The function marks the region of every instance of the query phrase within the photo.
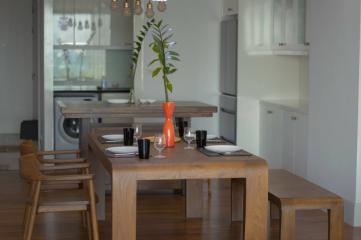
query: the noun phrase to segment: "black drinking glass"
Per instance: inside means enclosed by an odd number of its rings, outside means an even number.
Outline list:
[[[137,143],[138,143],[139,158],[142,159],[149,159],[150,155],[150,143],[151,143],[149,139],[139,139]]]
[[[207,131],[203,130],[199,130],[197,131],[196,132],[196,140],[197,148],[202,148],[206,146],[207,140]]]
[[[132,146],[134,142],[134,128],[125,128],[123,129],[124,139],[124,145],[127,146]]]

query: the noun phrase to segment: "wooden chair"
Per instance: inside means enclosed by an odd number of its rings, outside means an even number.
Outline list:
[[[41,172],[41,166],[35,154],[29,154],[27,155],[21,156],[21,162],[22,166],[21,171],[21,175],[31,183],[31,190],[29,194],[24,216],[25,220],[23,240],[31,240],[35,221],[36,215],[41,213],[58,212],[80,212],[85,213],[87,217],[89,238],[93,240],[99,240],[98,226],[95,205],[96,204],[94,187],[93,182],[93,175],[89,175],[87,171],[86,174],[66,175],[46,175]],[[65,196],[72,199],[71,200],[67,199],[66,201],[49,201],[43,195],[47,194],[40,191],[42,185],[47,181],[58,182],[79,181],[83,181],[86,187],[84,189],[80,189],[76,192],[73,190],[67,192],[64,189],[63,193],[58,192],[50,194],[52,198]]]
[[[328,213],[329,228],[328,235],[328,240],[343,240],[343,234],[344,220],[343,216],[344,212],[342,198],[304,179],[284,170],[270,170],[269,175],[269,200],[272,205],[276,205],[278,207],[280,219],[280,240],[295,240],[295,215],[296,210],[327,209]],[[271,220],[273,207],[271,206]]]
[[[87,160],[80,158],[80,150],[72,150],[50,151],[39,151],[36,144],[31,140],[24,140],[20,145],[20,153],[21,155],[25,155],[33,153],[36,154],[40,162],[44,164],[58,164],[79,163],[83,163]],[[50,159],[44,158],[48,156],[52,156],[54,157],[59,155],[63,155],[65,154],[69,154],[76,155],[76,158],[60,158]]]
[[[68,153],[78,154],[79,152],[78,150],[62,151],[39,151],[37,147],[32,140],[24,140],[20,145],[20,155],[23,156],[29,154],[35,154],[40,164],[40,170],[45,173],[50,174],[59,174],[63,173],[67,174],[72,173],[83,173],[89,170],[90,164],[84,159],[80,158],[58,159],[45,159],[44,156],[54,155]],[[44,188],[49,189],[55,189],[74,188],[74,187],[78,188],[82,185],[81,181],[76,181],[65,183],[67,184],[56,182],[49,182],[45,184]],[[19,163],[20,169],[22,168],[22,162]]]

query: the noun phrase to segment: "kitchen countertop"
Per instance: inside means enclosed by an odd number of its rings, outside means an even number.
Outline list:
[[[287,99],[278,99],[276,100],[261,100],[261,103],[264,103],[274,105],[283,109],[287,111],[294,112],[302,114],[308,114],[308,102],[303,100]]]
[[[84,86],[77,85],[75,86],[54,86],[54,92],[57,93],[79,92],[90,93],[129,93],[131,89],[127,88],[102,88],[95,86],[84,85]]]

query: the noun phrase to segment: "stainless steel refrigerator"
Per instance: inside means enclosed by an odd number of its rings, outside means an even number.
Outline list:
[[[220,136],[225,139],[233,143],[236,143],[237,115],[237,59],[238,53],[237,49],[238,41],[238,19],[236,14],[231,16],[228,16],[222,20],[221,25],[221,74],[220,87],[221,91],[220,102]]]

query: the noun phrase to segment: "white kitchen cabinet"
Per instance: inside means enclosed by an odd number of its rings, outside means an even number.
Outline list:
[[[239,0],[223,0],[223,16],[238,14],[238,5],[239,7],[238,2]]]
[[[283,111],[270,105],[262,104],[260,110],[260,156],[267,160],[270,169],[278,169],[282,168],[283,142],[283,128],[282,124],[283,120]]]
[[[273,104],[262,103],[260,109],[260,155],[267,160],[271,169],[285,169],[293,173],[303,177],[307,177],[307,115],[302,113],[295,112],[290,109],[286,110],[279,106],[271,105]]]
[[[287,110],[284,114],[284,121],[283,119],[284,127],[283,131],[284,135],[283,142],[284,142],[284,146],[282,162],[283,168],[300,176],[305,177],[307,176],[307,117],[304,115],[292,112],[287,112]]]
[[[308,44],[306,40],[306,0],[249,0],[247,7],[251,13],[246,16],[246,26],[250,31],[251,37],[248,38],[247,47],[247,53],[254,55],[308,55]]]

